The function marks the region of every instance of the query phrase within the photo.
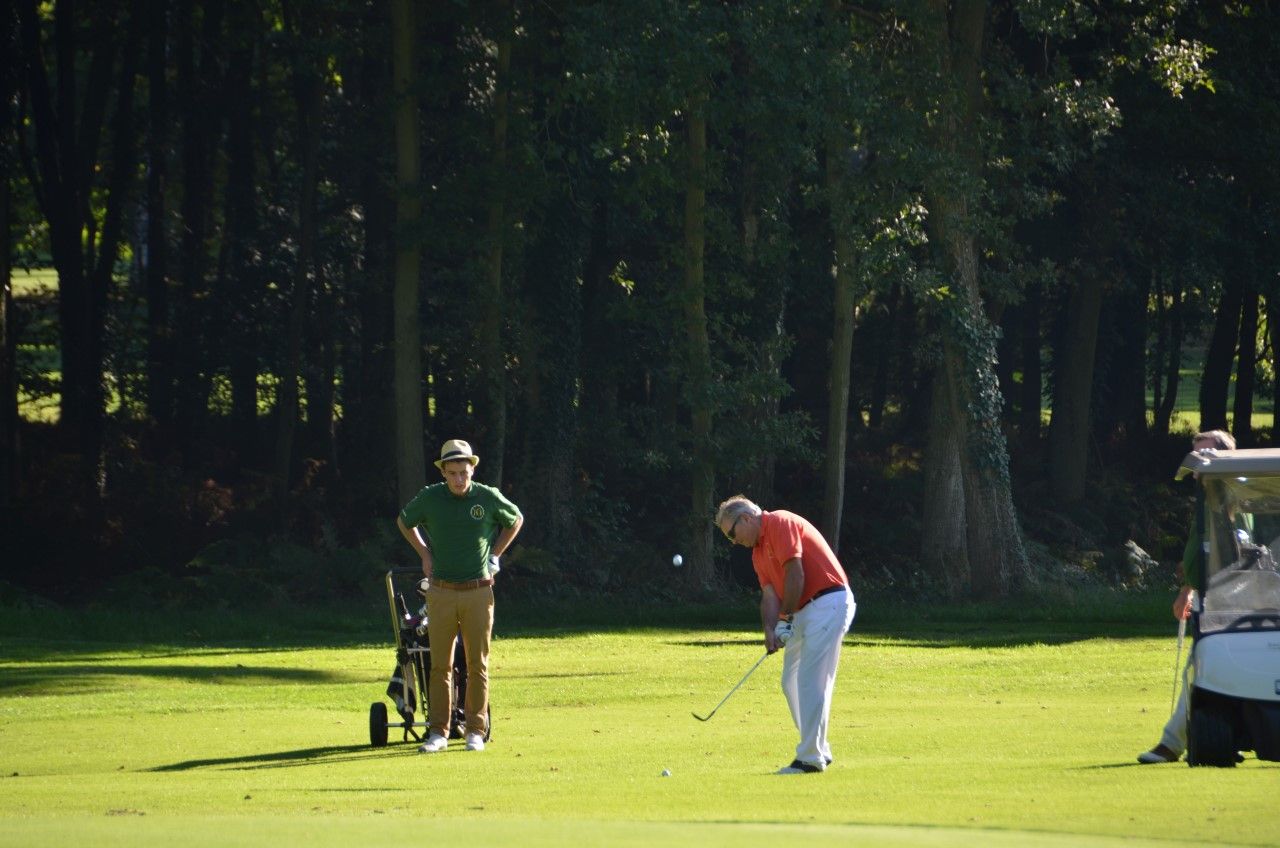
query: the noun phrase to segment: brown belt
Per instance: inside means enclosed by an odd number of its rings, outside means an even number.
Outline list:
[[[432,579],[429,586],[445,589],[458,591],[467,590],[488,586],[492,586],[494,583],[494,578],[483,578],[459,582]]]

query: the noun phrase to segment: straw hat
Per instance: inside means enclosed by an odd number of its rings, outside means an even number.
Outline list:
[[[479,457],[474,454],[469,443],[463,440],[453,439],[445,442],[441,449],[440,459],[434,462],[435,466],[442,471],[444,463],[456,460],[466,460],[474,467],[478,465]]]

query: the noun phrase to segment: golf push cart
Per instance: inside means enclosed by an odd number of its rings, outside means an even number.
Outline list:
[[[1259,760],[1280,761],[1280,575],[1272,552],[1280,542],[1280,449],[1204,451],[1189,453],[1176,474],[1177,480],[1194,473],[1197,479],[1196,526],[1201,543],[1201,569],[1191,621],[1194,641],[1188,670],[1189,698],[1187,758],[1189,765],[1230,767],[1241,761],[1238,752],[1253,750]]]
[[[428,712],[428,682],[432,656],[427,631],[427,615],[425,603],[425,582],[418,567],[397,567],[388,571],[384,577],[396,643],[396,665],[385,693],[393,701],[399,720],[390,722],[387,704],[382,701],[372,702],[369,712],[369,729],[371,746],[382,747],[388,744],[389,728],[403,729],[402,741],[421,741],[426,735]],[[460,637],[455,643],[452,674],[453,706],[450,724],[450,738],[463,738],[465,720],[464,710],[467,675],[465,656]],[[491,722],[486,730],[485,741],[490,740]],[[424,730],[421,736],[415,731],[416,727]],[[415,720],[420,711],[423,721]]]

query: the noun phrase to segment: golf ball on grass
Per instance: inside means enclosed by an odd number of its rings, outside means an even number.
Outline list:
[[[679,554],[677,554],[672,557],[672,562],[673,566],[678,567],[682,566],[683,562],[683,557]]]
[[[672,774],[671,773],[668,769],[664,769],[661,774],[662,777],[668,777]]]

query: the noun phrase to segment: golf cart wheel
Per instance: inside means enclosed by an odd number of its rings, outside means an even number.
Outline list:
[[[379,701],[371,704],[369,715],[369,724],[370,742],[373,747],[383,747],[387,745],[388,739],[388,712],[385,703]]]
[[[1249,701],[1244,704],[1243,713],[1255,753],[1259,760],[1280,761],[1280,703],[1273,702]]]
[[[1189,724],[1187,760],[1190,766],[1234,767],[1237,762],[1234,732],[1229,718],[1220,706],[1210,703],[1193,710]]]

